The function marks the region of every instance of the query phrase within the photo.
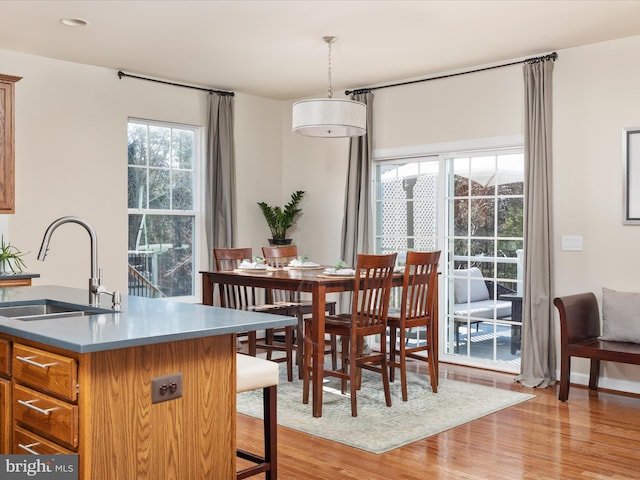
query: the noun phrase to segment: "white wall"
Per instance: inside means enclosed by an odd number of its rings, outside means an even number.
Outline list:
[[[30,253],[26,258],[29,269],[43,275],[36,283],[85,287],[89,272],[88,235],[76,225],[63,226],[55,233],[46,262],[35,261],[45,227],[61,215],[79,215],[92,223],[100,239],[100,261],[108,288],[126,289],[126,121],[129,116],[203,125],[206,117],[205,94],[131,79],[118,80],[114,71],[0,50],[1,73],[25,77],[16,86],[16,215],[5,216],[10,241]],[[554,73],[554,161],[555,295],[592,291],[599,295],[602,287],[638,292],[640,226],[622,226],[622,128],[640,125],[640,66],[632,59],[640,57],[640,36],[560,51]],[[264,246],[269,233],[255,202],[286,202],[293,190],[305,189],[304,213],[291,233],[302,252],[323,263],[333,263],[339,256],[348,144],[347,139],[313,139],[291,134],[291,104],[237,93],[234,101],[238,186],[238,245]],[[374,147],[380,149],[522,134],[522,73],[518,66],[374,92]],[[640,368],[606,364],[602,385],[640,392]],[[585,239],[583,252],[560,251],[561,234],[579,234]],[[584,382],[587,364],[576,359],[574,363],[575,380]]]
[[[601,288],[606,287],[623,291],[640,291],[640,256],[637,249],[640,244],[640,226],[626,226],[622,224],[623,212],[623,191],[622,128],[640,126],[640,65],[633,60],[640,56],[640,36],[560,51],[554,70],[554,175],[555,279],[556,296],[593,291],[601,303]],[[637,367],[604,362],[602,386],[640,393],[640,371]],[[583,235],[583,251],[577,252],[559,250],[562,234]],[[572,365],[576,380],[585,383],[588,372],[588,361],[576,359]]]
[[[374,91],[373,110],[373,129],[374,149],[400,148],[410,146],[510,135],[522,133],[522,72],[516,67],[487,72]],[[349,143],[349,139],[333,139],[302,137],[291,133],[291,107],[289,103],[283,111],[284,160],[283,175],[283,196],[299,188],[308,191],[309,195],[303,204],[304,211],[291,235],[299,246],[299,250],[307,252],[319,261],[333,263],[340,258],[340,244]]]
[[[640,37],[636,37],[559,51],[554,70],[553,160],[555,296],[592,291],[600,298],[602,286],[621,290],[640,291],[639,273],[640,269],[640,226],[622,226],[622,128],[640,126],[640,65],[632,59],[640,57]],[[389,149],[491,137],[523,134],[523,83],[521,66],[513,66],[485,72],[374,91],[374,149]],[[284,123],[284,190],[291,190],[302,184],[312,192],[295,238],[324,261],[338,255],[348,145],[348,141],[301,138],[290,134],[290,116]],[[610,363],[604,366],[601,386],[640,393],[640,368]],[[561,234],[583,235],[585,249],[581,252],[560,251]],[[575,359],[572,380],[586,384],[588,371],[588,362]],[[309,174],[300,178],[301,162]],[[324,230],[309,227],[322,224]]]
[[[41,275],[33,284],[54,284],[86,288],[89,275],[89,236],[79,225],[64,225],[54,232],[46,262],[38,262],[36,258],[45,229],[57,217],[72,215],[86,219],[96,230],[99,242],[99,261],[107,288],[127,291],[127,118],[133,117],[205,126],[207,112],[206,93],[127,78],[119,80],[115,71],[1,50],[0,61],[2,73],[24,77],[16,86],[16,214],[5,216],[7,238],[21,250],[30,252],[25,259],[29,270]],[[240,223],[238,244],[260,245],[256,238],[267,235],[255,202],[267,197],[280,197],[281,143],[280,128],[281,102],[238,94],[234,98],[236,113],[235,132],[239,182],[237,192],[240,200],[238,216]],[[203,247],[199,268],[206,268],[207,262]]]

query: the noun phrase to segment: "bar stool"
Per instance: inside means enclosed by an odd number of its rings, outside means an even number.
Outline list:
[[[242,354],[236,354],[236,369],[237,393],[263,388],[264,457],[238,448],[236,453],[238,457],[257,464],[236,472],[236,480],[247,478],[265,472],[266,480],[277,480],[277,400],[276,396],[279,377],[278,364],[271,361]]]

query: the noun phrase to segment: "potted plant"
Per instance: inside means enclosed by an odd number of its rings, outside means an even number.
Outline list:
[[[270,245],[287,245],[291,243],[291,239],[286,238],[287,230],[294,225],[297,217],[302,212],[298,205],[306,192],[299,190],[292,193],[290,201],[282,208],[279,206],[271,206],[264,202],[257,202],[264,216],[272,236],[269,240]]]
[[[5,242],[3,235],[0,241],[0,274],[14,274],[21,273],[23,268],[27,268],[22,258],[26,253],[21,252],[20,250],[9,242]]]

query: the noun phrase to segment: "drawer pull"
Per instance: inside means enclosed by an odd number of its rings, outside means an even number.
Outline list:
[[[45,369],[51,366],[53,366],[57,364],[57,362],[55,362],[44,364],[31,360],[35,357],[28,357],[16,356],[16,359],[28,364],[41,368]]]
[[[20,443],[18,443],[18,447],[26,451],[31,454],[38,455],[40,454],[31,448],[32,447],[34,447],[40,445],[39,441],[28,445],[24,445]]]
[[[36,411],[42,414],[47,416],[53,411],[58,409],[58,407],[55,407],[47,409],[42,409],[32,404],[32,403],[37,401],[37,399],[33,399],[35,400],[30,400],[26,401],[22,400],[18,400],[18,403],[28,408]]]

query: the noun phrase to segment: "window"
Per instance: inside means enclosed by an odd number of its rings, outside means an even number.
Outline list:
[[[199,145],[199,131],[196,127],[130,119],[128,125],[128,228],[129,295],[161,297],[195,296],[195,264],[194,253],[196,249],[196,207],[199,203],[196,186]]]
[[[377,160],[374,165],[376,183],[375,196],[376,225],[375,236],[377,253],[398,252],[398,261],[401,265],[407,250],[441,250],[440,301],[440,330],[441,356],[448,361],[511,371],[519,371],[521,322],[517,312],[522,290],[523,218],[524,212],[524,155],[521,147],[497,148],[483,144],[476,145],[446,145],[447,149],[436,152],[385,152],[385,159]],[[481,310],[476,308],[479,304],[468,305],[468,299],[457,301],[465,287],[469,288],[487,284],[488,297]],[[462,276],[462,272],[471,270],[482,275],[484,281]],[[421,342],[421,332],[412,332],[411,342]],[[399,301],[399,292],[395,292],[392,302]]]
[[[406,250],[436,250],[438,226],[437,215],[439,171],[438,157],[426,157],[417,159],[380,163],[376,167],[376,251],[380,253],[398,252],[399,263],[402,264]]]
[[[524,195],[524,157],[522,149],[475,152],[449,156],[446,160],[447,184],[445,199],[448,213],[446,217],[445,240],[447,247],[445,278],[447,328],[441,330],[446,340],[446,353],[475,360],[474,365],[489,362],[508,364],[517,369],[520,362],[520,349],[521,319],[515,310],[521,305],[522,273]]]

